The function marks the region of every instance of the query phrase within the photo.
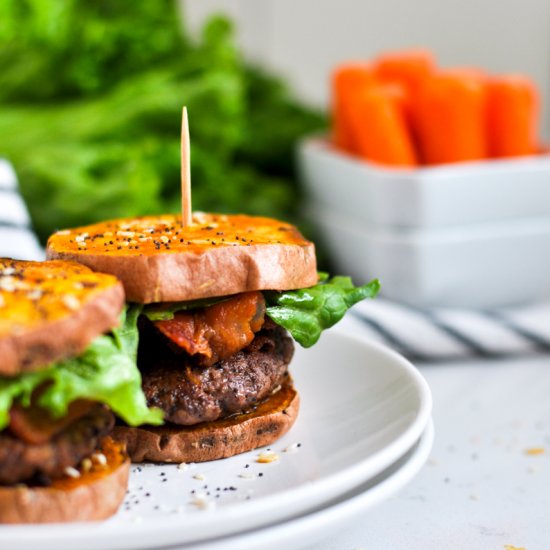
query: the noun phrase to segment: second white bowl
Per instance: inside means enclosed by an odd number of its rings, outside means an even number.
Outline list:
[[[434,230],[391,230],[369,227],[332,212],[324,206],[311,203],[308,214],[317,227],[339,272],[351,275],[356,283],[364,283],[375,277],[381,279],[383,296],[417,306],[446,306],[476,308],[491,308],[511,305],[550,298],[550,220],[521,221]]]

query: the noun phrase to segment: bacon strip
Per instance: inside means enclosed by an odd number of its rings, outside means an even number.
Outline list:
[[[59,419],[53,419],[48,413],[36,406],[32,406],[29,408],[24,408],[17,404],[12,407],[10,411],[10,418],[9,429],[11,433],[23,441],[30,444],[43,444],[48,442],[53,437],[79,418],[87,414],[95,405],[92,401],[78,400],[70,403],[67,415]]]
[[[154,323],[158,330],[168,338],[171,342],[191,355],[197,357],[201,365],[210,366],[222,359],[227,358],[250,344],[254,337],[254,333],[260,330],[264,323],[265,311],[265,301],[262,292],[250,292],[237,295],[227,300],[199,310],[177,312],[172,320],[156,321]]]

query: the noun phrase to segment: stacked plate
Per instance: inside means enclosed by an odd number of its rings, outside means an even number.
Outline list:
[[[368,163],[335,150],[326,139],[314,137],[303,139],[298,148],[298,163],[307,198],[307,212],[338,269],[352,276],[357,284],[374,277],[381,278],[383,295],[394,300],[422,307],[439,307],[492,308],[537,301],[550,297],[550,197],[550,155],[458,163],[413,169],[385,167]]]
[[[390,496],[412,479],[426,460],[432,445],[431,396],[426,383],[413,366],[400,356],[382,347],[330,330],[313,349],[298,349],[291,369],[302,399],[301,413],[293,430],[271,447],[221,461],[191,465],[142,465],[133,467],[126,501],[117,515],[105,523],[44,526],[0,526],[0,548],[32,549],[94,548],[132,549],[176,547],[187,550],[235,550],[280,548],[295,549],[314,544],[328,533]]]

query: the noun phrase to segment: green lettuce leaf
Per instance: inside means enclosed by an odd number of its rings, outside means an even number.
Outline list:
[[[209,298],[191,301],[157,303],[145,305],[141,313],[144,315],[151,321],[158,321],[171,320],[174,318],[174,314],[179,311],[186,311],[210,306],[227,300],[229,297],[218,297],[216,298]]]
[[[376,279],[363,286],[355,287],[350,277],[338,276],[328,279],[325,274],[321,274],[320,283],[312,287],[298,290],[279,292],[272,291],[264,293],[268,304],[267,315],[277,324],[287,329],[294,339],[305,348],[310,347],[317,342],[323,330],[329,328],[342,319],[347,310],[361,300],[375,297],[380,290],[380,283]]]
[[[24,406],[29,406],[33,392],[41,385],[48,384],[36,402],[56,418],[66,415],[69,404],[78,399],[88,399],[106,404],[129,425],[149,424],[157,425],[162,423],[162,411],[155,409],[148,409],[141,387],[141,376],[136,364],[137,346],[138,340],[137,321],[141,306],[130,306],[124,313],[119,327],[113,330],[111,335],[103,335],[95,339],[79,357],[59,362],[41,371],[25,373],[15,378],[0,378],[0,431],[9,423],[9,411],[13,402],[17,400]]]

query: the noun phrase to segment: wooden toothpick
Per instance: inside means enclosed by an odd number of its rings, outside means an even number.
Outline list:
[[[182,115],[181,142],[181,189],[182,211],[182,226],[186,226],[192,224],[191,186],[190,142],[188,121],[187,109],[184,105]]]

